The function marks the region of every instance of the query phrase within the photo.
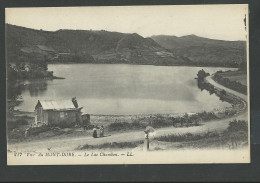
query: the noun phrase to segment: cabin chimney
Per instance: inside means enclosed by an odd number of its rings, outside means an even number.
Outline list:
[[[74,103],[75,108],[78,108],[78,103],[76,97],[73,97],[72,99],[73,105]]]

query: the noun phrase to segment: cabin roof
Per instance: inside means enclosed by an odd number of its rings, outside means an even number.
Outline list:
[[[70,110],[75,109],[75,107],[72,101],[70,100],[39,100],[36,106],[36,107],[40,104],[44,110]]]

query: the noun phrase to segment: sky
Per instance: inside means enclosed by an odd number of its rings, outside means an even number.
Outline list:
[[[35,29],[39,29],[51,31],[55,31],[60,29],[89,30],[103,30],[127,33],[137,33],[144,37],[149,37],[153,35],[170,35],[181,36],[193,34],[203,37],[224,40],[246,40],[246,33],[244,22],[245,14],[248,13],[247,5],[241,5],[184,5],[139,6],[121,6],[69,7],[12,8],[6,8],[6,23]]]

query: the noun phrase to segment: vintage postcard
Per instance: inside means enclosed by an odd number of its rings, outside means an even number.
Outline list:
[[[226,4],[224,5],[186,5],[130,6],[56,7],[5,8],[6,24],[7,115],[7,157],[8,165],[62,165],[85,164],[175,164],[198,163],[250,163],[249,55],[248,48],[249,33],[248,4]]]

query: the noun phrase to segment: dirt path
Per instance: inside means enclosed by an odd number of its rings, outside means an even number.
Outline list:
[[[140,131],[127,132],[110,135],[111,134],[104,134],[108,137],[98,138],[94,138],[89,136],[77,138],[76,137],[68,139],[57,139],[53,140],[47,139],[42,141],[21,143],[9,144],[8,146],[8,150],[13,151],[33,152],[60,151],[73,151],[76,147],[81,146],[87,144],[92,145],[96,145],[105,143],[118,142],[127,142],[143,140],[144,138],[144,133],[141,129]],[[229,122],[234,119],[247,120],[247,113],[243,112],[236,116],[229,118],[220,120],[216,120],[208,122],[204,122],[202,126],[196,126],[185,128],[177,128],[171,127],[156,129],[156,136],[175,134],[194,133],[194,134],[199,133],[210,131],[221,131],[225,130],[228,126]],[[206,80],[213,85],[218,88],[226,90],[227,92],[235,95],[246,101],[247,101],[247,96],[239,93],[220,85],[211,79],[211,77],[207,77]]]

